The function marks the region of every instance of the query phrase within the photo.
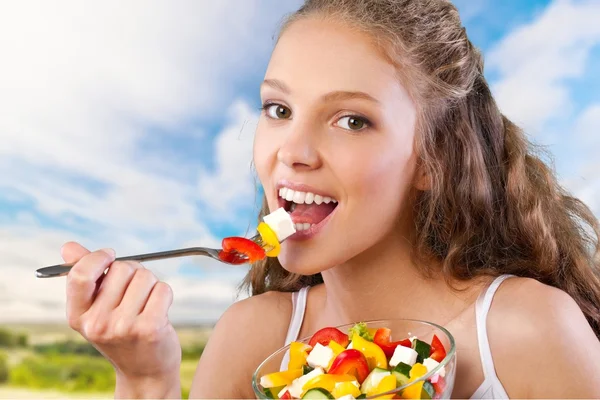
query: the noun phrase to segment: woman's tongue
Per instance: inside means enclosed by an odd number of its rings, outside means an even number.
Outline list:
[[[323,220],[332,212],[336,205],[336,204],[332,202],[327,204],[323,203],[319,205],[314,204],[295,204],[295,209],[291,212],[292,220],[296,223],[303,223],[318,224]]]

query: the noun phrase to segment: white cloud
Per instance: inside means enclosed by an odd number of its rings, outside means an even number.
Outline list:
[[[3,56],[0,71],[0,172],[0,200],[27,205],[27,210],[0,210],[4,226],[0,225],[0,251],[3,275],[11,278],[0,303],[0,320],[21,319],[64,318],[64,279],[35,279],[34,269],[60,261],[59,248],[67,240],[77,240],[92,249],[111,246],[121,255],[195,245],[215,246],[219,244],[197,206],[198,199],[209,201],[209,207],[237,206],[236,198],[247,197],[254,183],[245,169],[251,156],[251,131],[246,131],[240,143],[233,134],[255,119],[255,115],[236,92],[245,80],[260,77],[273,44],[272,37],[283,13],[297,7],[297,2],[288,2],[285,7],[264,0],[198,1],[163,2],[134,0],[125,3],[113,0],[96,3],[69,0],[58,3],[28,0],[16,2],[0,2],[0,47]],[[181,260],[149,264],[164,280],[176,286],[173,318],[192,318],[196,308],[198,320],[215,319],[232,300],[234,285],[243,272],[211,274],[210,281],[177,278]],[[205,122],[226,124],[215,140],[217,171],[207,170],[202,160],[177,162],[177,155],[160,148],[142,152],[140,146],[158,129],[172,140],[194,140],[212,147]],[[205,182],[215,195],[209,197],[198,191],[198,182]],[[229,215],[213,215],[212,220],[232,222]],[[197,266],[215,269],[210,262],[192,260]],[[220,185],[219,179],[235,181],[231,186]],[[229,109],[230,119],[223,115]]]
[[[139,169],[146,155],[137,153],[136,145],[147,133],[147,127],[158,126],[164,129],[176,130],[186,126],[190,120],[220,114],[229,103],[236,81],[232,76],[255,72],[263,59],[268,55],[274,23],[279,15],[266,13],[258,15],[257,1],[236,2],[235,8],[226,2],[179,2],[175,4],[139,2],[106,2],[100,3],[63,2],[59,4],[21,2],[0,4],[0,46],[3,50],[0,102],[4,117],[0,121],[0,155],[17,157],[40,167],[51,166],[81,174],[107,183],[138,184],[145,169]],[[168,171],[174,174],[177,166],[171,166]]]
[[[580,114],[575,124],[575,133],[577,137],[586,147],[591,145],[600,146],[600,103],[597,104],[592,104]],[[593,155],[597,157],[597,154]]]
[[[598,162],[598,154],[600,150],[600,104],[592,104],[581,112],[573,124],[573,137],[577,144],[575,148],[578,159],[573,163],[576,165],[575,172],[565,180],[565,186],[574,193],[591,208],[597,217],[600,217],[600,162]]]
[[[504,37],[486,56],[486,66],[499,75],[499,80],[492,83],[492,89],[501,108],[506,115],[520,125],[540,143],[553,145],[565,169],[559,172],[566,187],[576,196],[582,199],[596,214],[600,216],[600,179],[597,172],[600,167],[596,160],[599,150],[600,105],[582,104],[574,91],[573,82],[584,81],[586,75],[596,73],[589,70],[590,60],[600,43],[600,2],[593,0],[576,1],[570,0],[555,0],[533,21],[516,29]]]
[[[493,90],[502,109],[507,116],[523,126],[530,132],[539,133],[547,122],[554,118],[567,118],[574,109],[568,79],[581,78],[584,74],[587,61],[593,48],[600,43],[600,2],[593,0],[583,1],[555,0],[536,20],[515,30],[502,39],[486,56],[486,65],[499,73],[501,79],[493,84]]]
[[[248,105],[242,102],[236,102],[230,109],[230,114],[233,123],[222,132],[217,139],[215,144],[216,160],[216,170],[214,174],[205,173],[200,175],[199,186],[199,196],[217,212],[223,213],[224,218],[228,218],[230,210],[241,206],[254,204],[254,199],[256,188],[253,181],[254,177],[251,172],[252,148],[254,133],[258,120],[258,114],[250,109]]]
[[[590,161],[579,168],[577,173],[565,179],[564,183],[565,187],[573,193],[590,208],[597,218],[600,218],[600,177],[597,175],[600,170],[600,162],[596,161]]]

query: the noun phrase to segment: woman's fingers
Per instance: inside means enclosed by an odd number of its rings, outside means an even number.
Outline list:
[[[103,281],[98,290],[93,306],[99,313],[108,313],[116,308],[121,302],[136,271],[143,268],[141,264],[137,262],[125,261],[117,261],[112,263]]]
[[[94,300],[98,279],[102,276],[105,269],[113,262],[115,257],[114,252],[107,250],[99,250],[85,255],[80,259],[76,263],[67,275],[67,315],[70,326],[77,331],[80,325],[80,317],[91,307]],[[77,252],[84,253],[75,246],[71,246],[67,249],[64,249],[65,257],[77,257]]]
[[[129,318],[134,318],[141,313],[145,306],[155,285],[157,284],[158,280],[154,274],[149,269],[137,269],[127,289],[119,306],[119,308],[124,317]]]
[[[154,285],[147,302],[141,314],[141,315],[152,319],[163,320],[168,316],[168,312],[173,300],[173,293],[171,287],[167,284],[161,281]]]
[[[66,242],[61,249],[61,255],[65,263],[75,263],[79,261],[82,257],[90,253],[90,251],[82,246],[78,243],[74,242]]]

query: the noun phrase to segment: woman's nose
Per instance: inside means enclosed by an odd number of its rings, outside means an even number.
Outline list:
[[[321,161],[319,153],[315,145],[315,137],[310,132],[307,127],[295,127],[289,133],[279,149],[277,155],[278,161],[292,169],[299,170],[307,170],[316,169],[321,166]]]

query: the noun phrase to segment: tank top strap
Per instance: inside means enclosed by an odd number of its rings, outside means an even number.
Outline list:
[[[497,290],[503,281],[514,276],[506,274],[496,277],[485,291],[478,297],[476,304],[476,325],[479,349],[481,361],[485,379],[497,379],[497,378],[487,332],[487,318],[493,298]]]
[[[292,293],[292,315],[286,338],[284,345],[288,345],[293,341],[297,339],[301,328],[304,317],[306,306],[307,298],[307,294],[309,287],[302,287],[299,291]]]
[[[292,314],[285,341],[284,346],[286,346],[297,339],[303,322],[307,300],[307,294],[310,287],[306,286],[297,291],[292,293]],[[284,355],[280,367],[280,371],[286,370],[289,360],[290,355],[288,350]]]

